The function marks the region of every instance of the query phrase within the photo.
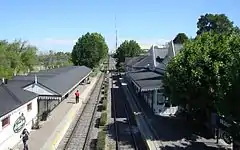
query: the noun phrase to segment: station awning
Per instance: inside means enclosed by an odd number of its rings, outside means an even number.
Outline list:
[[[163,84],[162,81],[163,77],[162,75],[152,71],[147,70],[149,71],[133,72],[129,73],[129,76],[135,85],[140,88],[141,91],[150,91],[160,89],[162,89]]]

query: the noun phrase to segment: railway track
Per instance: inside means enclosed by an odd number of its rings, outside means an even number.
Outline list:
[[[116,147],[117,150],[127,149],[129,150],[133,149],[137,150],[144,149],[141,143],[144,143],[141,141],[139,141],[139,137],[142,137],[135,133],[139,132],[135,130],[138,128],[134,128],[136,125],[135,121],[134,123],[134,118],[131,110],[127,104],[125,97],[121,97],[121,95],[125,95],[124,94],[121,88],[116,82],[117,82],[120,84],[118,80],[119,79],[112,81],[112,86],[114,89],[114,87],[118,90],[118,94],[116,93],[112,93],[115,94],[115,98],[113,101],[114,105],[113,109],[114,115],[114,120]],[[122,102],[116,102],[117,100]],[[113,83],[113,81],[115,81],[115,83]]]
[[[76,122],[73,127],[72,131],[64,144],[63,150],[86,150],[89,142],[89,136],[91,132],[92,127],[93,127],[96,109],[100,98],[99,97],[101,93],[101,87],[104,80],[104,75],[103,73],[100,77],[99,82],[97,82],[93,90],[92,90],[89,98],[85,105],[83,107],[82,112],[76,117],[78,117]]]

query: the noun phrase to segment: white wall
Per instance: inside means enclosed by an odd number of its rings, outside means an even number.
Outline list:
[[[8,150],[9,148],[13,148],[21,139],[20,140],[20,135],[21,133],[24,128],[27,128],[28,131],[31,131],[32,124],[32,120],[36,121],[38,110],[37,101],[37,97],[32,100],[18,108],[9,113],[5,115],[0,118],[0,150]],[[24,114],[26,121],[25,127],[18,133],[16,133],[13,131],[13,127],[15,122],[22,113]],[[2,122],[1,120],[5,118],[10,115],[10,124],[7,126],[3,128],[2,127]],[[27,105],[30,103],[32,103],[32,109],[31,111],[27,111]]]
[[[167,117],[168,115],[168,117],[176,114],[177,110],[179,109],[178,106],[171,106],[170,104],[170,107],[165,107],[165,103],[162,102],[165,102],[165,96],[164,98],[163,93],[158,93],[158,95],[156,90],[155,89],[154,96],[155,94],[154,105],[153,105],[155,112],[154,110],[155,115],[158,115]],[[160,103],[164,103],[159,105],[158,103],[157,103],[158,99]]]
[[[24,88],[24,90],[25,90],[36,93],[36,94],[41,95],[54,95],[55,93],[50,90],[46,88],[36,84],[31,84],[33,85],[30,85]]]

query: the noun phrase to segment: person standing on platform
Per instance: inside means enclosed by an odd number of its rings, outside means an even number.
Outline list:
[[[28,133],[27,129],[24,129],[21,135],[20,134],[20,139],[21,137],[23,142],[24,148],[23,150],[28,150],[28,146],[27,143],[29,135],[29,131]]]
[[[79,91],[77,90],[75,94],[76,99],[76,103],[79,103]]]

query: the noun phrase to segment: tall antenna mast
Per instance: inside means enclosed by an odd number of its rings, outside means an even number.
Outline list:
[[[116,48],[115,50],[117,50],[118,46],[118,39],[117,34],[117,30],[116,17],[116,13],[115,16],[115,32],[116,36],[115,34],[116,38],[116,46],[115,44]]]

